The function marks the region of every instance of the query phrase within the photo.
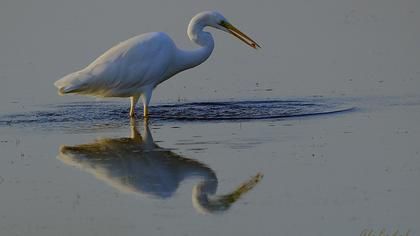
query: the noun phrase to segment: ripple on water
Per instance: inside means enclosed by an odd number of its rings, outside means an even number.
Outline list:
[[[301,101],[271,100],[269,101],[249,101],[227,102],[208,102],[186,103],[166,105],[158,105],[150,107],[150,118],[154,121],[215,121],[277,119],[293,117],[321,115],[350,111],[354,107],[349,107],[344,104],[326,100],[309,100]],[[0,126],[10,125],[8,126],[19,125],[24,126],[38,124],[38,125],[61,126],[67,124],[96,123],[109,124],[127,121],[129,106],[127,103],[106,102],[95,102],[82,102],[45,106],[44,110],[0,116]],[[142,112],[140,108],[139,113]]]

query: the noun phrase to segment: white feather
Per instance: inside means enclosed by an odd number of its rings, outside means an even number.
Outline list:
[[[175,46],[172,40],[164,33],[146,33],[127,40],[117,45],[110,49],[85,68],[77,72],[70,74],[55,82],[55,86],[59,89],[60,94],[71,93],[85,94],[102,97],[128,97],[142,94],[145,87],[154,87],[165,79],[165,75],[168,71],[170,63],[175,55]],[[154,78],[161,78],[159,81]]]

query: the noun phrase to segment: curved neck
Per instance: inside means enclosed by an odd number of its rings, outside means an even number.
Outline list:
[[[199,48],[189,51],[178,49],[176,57],[177,61],[176,69],[176,73],[196,66],[204,62],[211,54],[214,48],[214,40],[211,34],[202,30],[207,26],[205,19],[199,18],[194,17],[190,22],[188,28],[188,35],[191,41],[192,41],[200,46]]]

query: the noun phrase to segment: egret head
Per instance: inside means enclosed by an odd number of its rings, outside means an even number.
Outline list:
[[[192,24],[189,25],[192,26],[193,24],[202,25],[202,27],[208,26],[224,31],[233,35],[248,45],[255,49],[260,48],[262,48],[255,41],[245,34],[232,25],[222,14],[217,11],[207,11],[197,14],[192,20]]]

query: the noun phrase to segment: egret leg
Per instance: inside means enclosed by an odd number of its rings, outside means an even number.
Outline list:
[[[135,107],[139,99],[139,96],[137,95],[135,96],[133,96],[130,98],[131,100],[130,115],[129,113],[130,117],[134,117],[135,115]]]
[[[149,114],[148,110],[148,106],[151,98],[151,93],[152,95],[151,90],[150,92],[146,92],[141,95],[142,100],[143,102],[144,118],[147,119]]]

